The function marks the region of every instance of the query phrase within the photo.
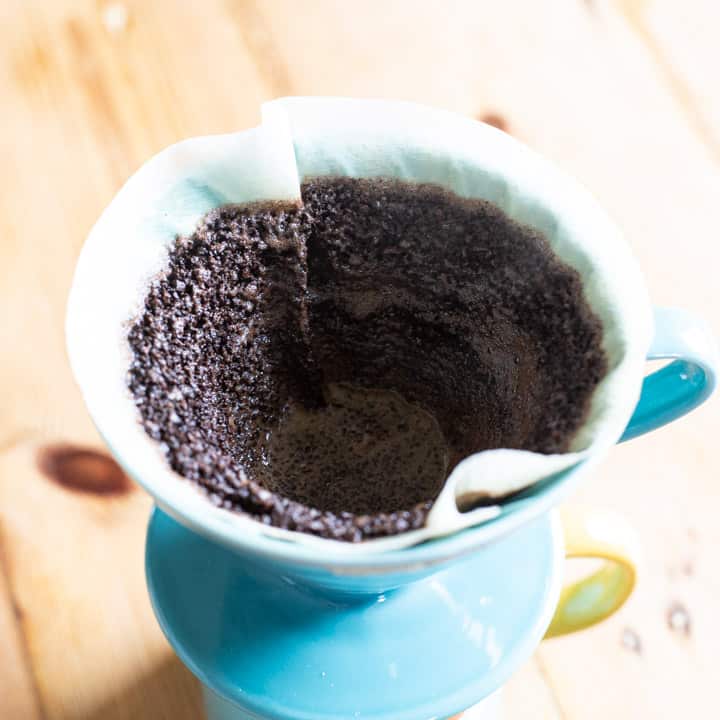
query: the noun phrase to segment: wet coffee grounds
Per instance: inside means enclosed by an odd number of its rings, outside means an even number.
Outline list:
[[[448,474],[463,457],[480,450],[503,447],[549,453],[566,451],[587,414],[592,392],[607,370],[600,324],[583,297],[580,275],[559,259],[539,232],[514,222],[490,202],[464,199],[436,186],[377,179],[322,178],[303,182],[301,207],[277,205],[225,206],[208,213],[193,235],[176,239],[163,272],[151,283],[142,311],[127,335],[133,356],[127,380],[147,433],[158,442],[173,469],[202,488],[215,505],[248,514],[265,524],[355,542],[421,527]]]
[[[256,468],[257,479],[267,488],[307,505],[338,513],[350,511],[356,514],[369,514],[413,506],[435,496],[445,478],[447,465],[447,447],[437,420],[419,405],[409,403],[393,390],[377,390],[333,383],[325,387],[323,406],[309,410],[297,403],[291,403],[265,445],[268,455]]]

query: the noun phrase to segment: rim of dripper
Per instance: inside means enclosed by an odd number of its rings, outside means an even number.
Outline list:
[[[283,562],[305,567],[319,568],[340,574],[371,575],[411,568],[421,569],[437,565],[490,544],[553,509],[601,458],[593,457],[564,472],[542,481],[543,486],[538,493],[507,502],[497,519],[443,536],[435,537],[411,546],[379,552],[373,550],[372,543],[365,542],[354,545],[358,552],[349,554],[326,552],[328,545],[340,545],[339,541],[324,541],[317,537],[318,544],[302,544],[260,533],[238,534],[236,525],[208,523],[206,517],[197,515],[194,508],[185,508],[167,504],[156,497],[158,506],[169,515],[190,529],[240,553],[259,559]]]
[[[554,206],[540,202],[547,196],[556,199],[559,207],[573,206],[573,229],[596,225],[607,232],[610,245],[618,232],[602,210],[579,186],[537,155],[500,131],[448,113],[406,103],[325,99],[290,99],[265,106],[263,126],[242,133],[189,140],[167,149],[151,160],[128,181],[95,226],[82,252],[76,277],[88,272],[102,247],[101,236],[107,232],[120,243],[133,226],[121,215],[128,198],[148,190],[148,176],[155,181],[186,175],[208,163],[206,156],[225,158],[229,148],[240,153],[246,140],[250,140],[256,155],[269,144],[268,152],[312,165],[314,158],[302,158],[294,135],[287,133],[288,147],[278,147],[278,134],[271,134],[263,141],[263,132],[273,123],[283,123],[278,109],[301,107],[314,109],[328,104],[341,107],[346,115],[361,107],[371,107],[373,113],[419,113],[427,133],[432,120],[456,123],[466,133],[472,124],[472,138],[482,137],[493,152],[502,192],[528,196],[557,223],[562,214],[553,214]],[[71,362],[97,426],[123,467],[173,516],[200,531],[244,550],[257,545],[276,556],[315,558],[319,553],[347,558],[357,556],[377,558],[392,551],[393,542],[404,545],[423,537],[422,531],[410,531],[394,537],[349,544],[264,526],[254,519],[235,512],[215,508],[196,487],[170,469],[155,442],[145,435],[134,411],[132,419],[138,433],[134,443],[127,443],[130,427],[113,421],[113,394],[105,405],[104,388],[93,376],[99,372],[82,356],[89,342],[78,340],[83,331],[98,331],[98,322],[78,323],[78,311],[84,297],[74,282],[68,313],[68,343]],[[459,547],[479,545],[510,530],[547,509],[558,500],[564,487],[572,485],[570,478],[579,476],[579,468],[561,473],[553,482],[545,481],[521,507],[510,503],[497,518],[464,533]],[[618,246],[615,253],[628,265],[627,274],[634,279],[641,278],[628,252]],[[550,185],[534,195],[531,181],[525,188],[517,179],[529,176],[535,183]],[[166,186],[156,189],[154,198],[143,198],[148,212]],[[623,401],[628,419],[636,398],[631,393]],[[293,193],[292,178],[283,178],[284,197]],[[308,553],[296,552],[295,540],[308,547]],[[642,287],[628,289],[644,302]],[[635,312],[637,326],[644,309],[638,307],[627,312]],[[609,439],[608,448],[625,428],[618,428],[616,437]],[[83,287],[85,300],[94,297]],[[129,447],[140,449],[143,453],[128,452]],[[452,537],[431,544],[447,544]],[[270,161],[263,155],[260,167]],[[640,376],[639,372],[635,389],[639,392]],[[195,226],[186,218],[189,230]],[[401,552],[413,553],[409,546]]]

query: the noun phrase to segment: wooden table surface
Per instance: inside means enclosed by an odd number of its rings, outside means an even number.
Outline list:
[[[341,0],[137,0],[111,4],[89,0],[2,0],[0,12],[0,393],[0,719],[5,720],[185,720],[202,717],[197,683],[172,654],[154,621],[143,582],[143,542],[150,500],[137,489],[102,495],[114,472],[104,455],[85,456],[63,468],[52,462],[58,444],[102,448],[69,373],[63,343],[64,304],[75,259],[88,229],[126,177],[154,152],[183,137],[248,128],[258,122],[260,101],[286,94],[336,94],[414,99],[478,117],[492,114],[517,136],[567,169],[589,187],[623,227],[645,271],[652,296],[658,304],[677,304],[702,314],[720,331],[718,212],[720,197],[720,86],[718,82],[720,7],[714,1],[636,0],[477,1]],[[720,543],[720,497],[716,440],[720,405],[716,400],[671,427],[619,447],[578,493],[579,499],[621,509],[641,533],[647,558],[635,597],[615,618],[586,633],[545,643],[511,682],[507,696],[508,719],[718,718],[720,573],[716,553]],[[62,477],[91,487],[61,486]]]

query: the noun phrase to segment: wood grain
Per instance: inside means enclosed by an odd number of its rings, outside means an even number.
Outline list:
[[[0,230],[3,240],[3,261],[0,266],[3,306],[2,345],[16,350],[3,358],[4,401],[0,410],[0,447],[13,437],[43,429],[62,435],[69,428],[85,437],[93,434],[65,362],[63,330],[65,301],[76,255],[92,223],[127,176],[152,154],[182,137],[249,127],[258,121],[260,101],[266,97],[255,67],[231,22],[226,21],[221,5],[208,4],[161,2],[128,4],[128,28],[120,35],[109,33],[102,24],[101,5],[75,0],[61,3],[13,2],[12,22],[0,49],[4,126],[0,183]],[[215,67],[210,83],[206,68]]]
[[[0,507],[9,598],[2,606],[0,638],[10,670],[2,678],[3,720],[32,719],[34,678],[44,718],[80,719],[197,718],[201,714],[197,684],[174,657],[160,633],[149,606],[143,578],[143,542],[150,502],[138,492],[118,499],[96,498],[55,487],[36,470],[37,453],[47,440],[95,446],[99,443],[66,365],[63,334],[64,304],[75,258],[90,225],[130,172],[161,147],[189,135],[230,130],[254,125],[265,92],[255,66],[221,5],[164,2],[128,4],[127,28],[111,33],[103,23],[104,4],[77,1],[60,3],[18,2],[2,3],[0,78],[4,125],[0,179],[0,230],[2,237],[0,272],[0,343],[13,351],[3,355],[0,415]],[[23,623],[10,622],[15,607]],[[25,673],[23,646],[32,673]],[[210,83],[206,68],[216,67]]]
[[[520,667],[509,681],[503,691],[502,700],[502,709],[507,720],[562,720],[566,717],[562,712],[559,699],[547,681],[542,665],[536,658]]]
[[[705,144],[708,154],[716,160],[720,161],[720,88],[711,79],[717,66],[718,54],[716,38],[720,22],[720,8],[716,3],[706,0],[695,0],[681,5],[670,0],[618,0],[618,6],[654,63],[657,73],[684,113],[689,124]]]
[[[25,720],[37,720],[41,718],[37,694],[32,675],[32,669],[27,654],[21,629],[24,621],[22,610],[17,606],[7,585],[4,558],[0,555],[2,572],[0,572],[0,643],[3,649],[3,669],[0,673],[0,718],[21,718]],[[0,553],[2,553],[2,534],[0,534]]]
[[[646,0],[528,2],[371,0],[352,7],[332,0],[310,0],[299,10],[294,0],[124,1],[125,22],[108,24],[108,3],[85,0],[8,0],[0,5],[0,97],[4,117],[0,145],[0,327],[0,535],[5,580],[0,580],[1,718],[189,720],[200,716],[197,684],[172,655],[152,616],[142,579],[142,551],[149,501],[140,491],[105,499],[60,488],[37,470],[37,454],[49,442],[101,447],[66,366],[63,336],[64,304],[75,258],[89,227],[129,173],[165,145],[187,136],[240,129],[257,123],[261,101],[280,94],[336,94],[414,99],[474,116],[493,115],[512,132],[586,183],[623,227],[643,267],[655,302],[695,309],[720,332],[720,307],[713,271],[720,259],[714,228],[720,189],[720,91],[716,82],[718,10],[716,3]],[[714,556],[720,541],[717,455],[710,442],[720,421],[717,401],[672,427],[615,449],[602,470],[581,489],[580,499],[621,509],[640,530],[646,549],[646,563],[636,595],[618,617],[587,633],[547,643],[509,685],[505,703],[511,720],[705,717],[715,698],[720,581]],[[689,633],[669,627],[667,610],[679,602],[692,619]],[[627,629],[640,638],[640,653],[621,641]]]
[[[22,444],[5,453],[0,461],[0,504],[4,509],[5,566],[15,604],[24,619],[22,629],[46,719],[89,720],[115,718],[124,720],[138,717],[138,710],[154,699],[155,714],[147,717],[196,717],[199,710],[197,692],[187,673],[172,655],[153,618],[144,587],[144,532],[151,501],[134,488],[127,496],[117,497],[70,491],[54,483],[36,468],[38,449],[34,444]]]

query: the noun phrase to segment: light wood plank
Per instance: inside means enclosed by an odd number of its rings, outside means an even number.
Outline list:
[[[564,716],[558,701],[547,682],[540,664],[536,658],[520,667],[504,688],[502,696],[502,707],[506,720],[563,720]]]
[[[0,87],[4,125],[0,146],[3,161],[0,174],[0,345],[13,350],[0,361],[3,401],[0,405],[0,512],[11,599],[1,598],[2,639],[10,642],[12,625],[5,631],[14,603],[22,611],[21,631],[46,717],[79,720],[197,719],[201,714],[197,684],[172,654],[160,632],[149,605],[143,577],[143,545],[150,500],[137,491],[119,499],[93,498],[54,486],[36,469],[37,452],[46,440],[93,444],[98,442],[65,361],[63,329],[64,306],[75,257],[92,222],[130,172],[163,146],[187,136],[240,129],[257,123],[259,103],[268,96],[249,53],[221,3],[129,2],[126,27],[110,31],[103,22],[104,3],[76,0],[52,4],[15,1],[1,4]],[[13,702],[19,707],[23,666],[18,659],[3,680],[18,688]]]
[[[63,335],[65,303],[76,255],[92,223],[130,172],[163,147],[186,136],[241,129],[256,124],[265,91],[235,27],[228,22],[221,3],[128,2],[128,27],[123,33],[111,34],[103,27],[101,5],[80,0],[57,3],[15,1],[3,10],[13,18],[0,29],[0,95],[3,99],[2,169],[0,173],[0,231],[3,241],[0,275],[0,343],[16,350],[2,358],[3,402],[0,411],[0,447],[19,432],[30,433],[41,428],[62,435],[69,427],[87,437],[93,432],[66,366]]]
[[[23,621],[22,611],[13,601],[4,573],[4,562],[0,562],[0,647],[2,647],[2,672],[0,672],[0,718],[16,718],[20,720],[40,720],[41,717],[33,684],[31,671],[26,654],[21,629]],[[3,561],[2,542],[2,532],[0,532],[0,561]]]
[[[689,0],[680,4],[669,0],[616,0],[618,7],[654,62],[658,75],[685,113],[688,122],[705,144],[709,155],[720,163],[720,87],[715,79],[720,55],[717,43],[717,34],[720,27],[720,6],[711,0]]]
[[[200,710],[196,684],[172,655],[153,617],[144,583],[144,533],[151,501],[136,489],[118,498],[74,492],[54,484],[36,468],[39,448],[33,444],[21,444],[0,457],[0,505],[4,510],[5,563],[15,602],[23,614],[22,630],[47,719],[87,720],[104,719],[130,720],[138,717],[195,718]]]

